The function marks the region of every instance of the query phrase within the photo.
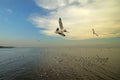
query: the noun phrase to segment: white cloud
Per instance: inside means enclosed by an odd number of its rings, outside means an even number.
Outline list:
[[[50,13],[47,15],[41,17],[40,15],[36,15],[31,16],[33,23],[35,23],[37,27],[41,28],[45,28],[46,29],[40,32],[46,35],[52,36],[56,36],[56,34],[54,32],[57,26],[58,27],[59,27],[58,20],[59,17],[61,17],[63,22],[64,27],[67,29],[68,29],[69,33],[67,33],[67,38],[70,39],[85,39],[94,38],[96,37],[92,35],[92,33],[91,29],[94,28],[99,35],[98,39],[99,38],[103,38],[116,37],[120,36],[120,15],[119,5],[120,1],[118,0],[107,0],[103,1],[99,0],[35,0],[35,1],[39,7],[50,10]]]
[[[35,1],[37,4],[39,6],[46,9],[55,9],[59,7],[65,6],[66,5],[66,1],[68,0],[35,0]]]

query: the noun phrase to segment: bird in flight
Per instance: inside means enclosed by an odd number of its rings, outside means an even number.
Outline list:
[[[99,36],[98,35],[95,31],[93,27],[92,29],[93,35]]]
[[[59,19],[59,24],[60,30],[58,27],[55,32],[55,33],[60,35],[63,36],[67,36],[63,33],[68,31],[66,29],[65,30],[62,23],[62,19],[60,17]]]

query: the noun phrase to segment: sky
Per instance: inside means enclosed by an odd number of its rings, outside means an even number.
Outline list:
[[[29,46],[27,47],[34,46],[50,46],[54,45],[67,46],[73,45],[78,46],[102,46],[100,45],[109,46],[120,46],[120,9],[119,11],[120,5],[120,0],[104,0],[106,1],[98,0],[0,0],[0,45],[22,46]],[[56,28],[59,27],[58,20],[59,17],[61,17],[63,24],[63,25],[69,32],[70,33],[66,33],[66,37],[63,37],[55,33]],[[96,33],[100,36],[96,36],[92,34],[92,28],[94,28]]]

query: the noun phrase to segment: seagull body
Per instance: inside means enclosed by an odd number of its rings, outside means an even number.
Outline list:
[[[62,31],[60,31],[58,27],[56,30],[56,33],[62,36],[66,36],[65,35]]]
[[[61,35],[61,36],[65,36],[64,32],[68,32],[66,31],[68,30],[64,29],[61,18],[59,18],[59,25],[60,29],[58,28],[57,28],[55,33]]]

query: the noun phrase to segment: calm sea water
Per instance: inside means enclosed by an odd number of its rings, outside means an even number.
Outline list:
[[[72,48],[68,47],[64,48],[61,47],[57,48],[20,48],[4,49],[0,49],[0,80],[120,80],[120,48]]]

